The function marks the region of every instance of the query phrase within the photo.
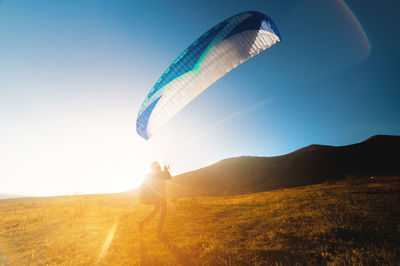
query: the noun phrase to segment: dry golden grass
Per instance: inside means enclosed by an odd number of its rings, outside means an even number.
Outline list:
[[[400,178],[382,178],[373,182],[364,180],[349,183],[341,182],[294,188],[240,196],[213,198],[174,199],[169,201],[169,211],[165,226],[166,236],[160,241],[155,234],[156,220],[152,221],[142,236],[137,233],[137,222],[152,208],[141,204],[133,197],[124,194],[59,197],[53,198],[0,201],[0,265],[189,265],[228,265],[243,264],[266,265],[310,264],[325,265],[362,264],[368,265],[379,264],[395,265],[400,259]]]

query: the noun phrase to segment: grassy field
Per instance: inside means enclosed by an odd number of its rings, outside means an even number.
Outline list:
[[[141,236],[137,230],[137,222],[152,208],[141,204],[133,197],[126,194],[58,197],[53,198],[0,201],[0,265],[169,265],[225,265],[246,264],[263,265],[312,264],[325,265],[361,264],[368,265],[381,264],[396,265],[400,260],[400,178],[391,177],[370,181],[366,180],[346,181],[239,196],[210,198],[172,199],[168,203],[169,211],[165,226],[166,235],[160,241],[155,234],[156,220],[152,221]]]

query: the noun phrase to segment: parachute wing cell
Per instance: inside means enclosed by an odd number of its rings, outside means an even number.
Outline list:
[[[143,102],[136,121],[137,133],[147,140],[163,125],[186,105],[216,81],[237,66],[280,41],[280,35],[278,29],[270,18],[262,13],[252,11],[242,13],[231,17],[223,21],[202,35],[184,51],[178,57],[161,76]]]

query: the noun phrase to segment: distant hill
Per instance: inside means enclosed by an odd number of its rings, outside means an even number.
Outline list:
[[[248,156],[226,159],[207,167],[175,176],[169,183],[167,187],[169,195],[173,197],[186,196],[212,196],[226,194],[244,194],[271,190],[273,189],[316,184],[329,180],[339,180],[351,176],[361,177],[366,176],[400,175],[400,136],[376,135],[360,143],[344,146],[311,145],[282,156],[270,157],[254,157]]]
[[[25,197],[20,195],[10,194],[0,193],[0,200],[7,199],[20,198]]]

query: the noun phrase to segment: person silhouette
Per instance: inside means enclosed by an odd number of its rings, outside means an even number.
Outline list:
[[[139,232],[143,234],[143,229],[146,223],[150,222],[150,221],[161,209],[160,217],[157,229],[157,234],[161,235],[163,226],[165,219],[167,211],[167,204],[165,188],[165,181],[171,179],[171,176],[169,170],[169,166],[165,166],[162,172],[160,164],[156,161],[151,163],[151,171],[146,177],[139,189],[138,197],[140,201],[144,204],[149,205],[154,205],[154,209],[138,223]]]

